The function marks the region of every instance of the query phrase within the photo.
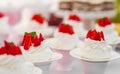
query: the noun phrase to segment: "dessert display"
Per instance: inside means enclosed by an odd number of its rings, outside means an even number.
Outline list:
[[[65,18],[63,22],[64,22],[71,25],[73,28],[75,32],[75,35],[76,33],[79,37],[80,38],[85,38],[85,37],[87,33],[87,31],[84,27],[84,26],[83,22],[82,22],[80,17],[78,15],[74,14],[70,14],[67,18]]]
[[[5,45],[0,48],[0,74],[42,74],[42,70],[36,67],[31,63],[30,62],[26,62],[23,57],[22,54],[21,49],[17,46],[13,44],[15,43],[10,42],[10,43],[6,41],[4,41],[4,43]]]
[[[99,19],[97,24],[96,27],[97,30],[105,32],[104,33],[106,42],[109,44],[116,44],[120,43],[120,38],[118,34],[115,30],[115,25],[111,20],[106,17],[104,18]]]
[[[22,43],[23,48],[22,46],[22,48],[23,54],[26,60],[34,63],[39,62],[43,62],[54,61],[60,59],[62,56],[59,54],[52,52],[49,47],[46,46],[48,45],[44,42],[45,40],[41,33],[40,32],[39,36],[35,33],[37,32],[33,32],[29,33],[25,33]]]
[[[27,10],[23,11],[22,15],[22,19],[20,23],[14,27],[14,30],[23,35],[25,31],[26,32],[33,32],[34,31],[38,33],[41,33],[47,38],[51,37],[53,33],[54,29],[54,28],[48,26],[48,23],[42,15],[35,13],[31,13],[31,11],[30,10]],[[22,32],[21,30],[22,28]]]
[[[59,7],[60,10],[64,10],[75,11],[73,10],[82,11],[104,11],[113,10],[115,6],[115,0],[60,0]]]
[[[82,44],[79,50],[78,49],[79,53],[80,54],[75,54],[80,57],[81,57],[81,59],[89,61],[107,61],[111,60],[112,57],[113,59],[113,55],[114,51],[113,51],[111,46],[107,44],[106,39],[105,41],[104,35],[102,31],[90,30],[88,33],[84,42],[83,45]],[[72,56],[72,51],[71,54]]]
[[[53,40],[51,44],[52,44],[51,47],[54,48],[64,50],[69,50],[75,48],[76,48],[77,45],[79,41],[80,41],[78,37],[75,33],[72,26],[71,25],[62,23],[62,24],[59,25],[59,27],[54,34],[54,36]]]

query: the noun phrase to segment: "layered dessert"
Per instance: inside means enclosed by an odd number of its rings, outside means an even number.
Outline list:
[[[59,7],[59,9],[64,10],[69,10],[72,11],[70,10],[84,11],[102,11],[113,10],[115,6],[115,0],[60,0]]]
[[[63,22],[70,24],[73,28],[75,32],[75,35],[76,33],[79,37],[80,38],[85,38],[87,31],[88,30],[85,30],[83,22],[82,22],[80,17],[79,16],[75,14],[73,14],[69,15],[67,18],[65,18]]]
[[[5,41],[4,43],[6,44],[4,46],[0,48],[0,74],[42,74],[42,71],[34,66],[32,63],[26,62],[25,61],[22,55],[21,49],[17,46],[13,44],[15,43],[10,42],[10,43]]]
[[[81,57],[86,60],[86,59],[90,61],[91,60],[98,61],[102,61],[109,60],[111,58],[112,54],[111,51],[112,53],[112,47],[110,46],[105,42],[104,35],[102,31],[99,32],[95,30],[90,30],[88,33],[84,42],[82,46],[81,44],[80,52],[79,52]]]
[[[106,42],[108,42],[110,44],[116,44],[120,43],[120,38],[118,34],[115,30],[115,24],[108,18],[107,17],[99,19],[97,25],[96,24],[96,29],[100,31],[103,31],[105,36]]]
[[[33,63],[38,62],[44,62],[48,61],[53,60],[53,59],[55,55],[56,54],[52,52],[49,47],[47,47],[46,43],[43,41],[45,41],[41,33],[38,37],[38,34],[37,36],[35,32],[30,32],[32,33],[27,33],[25,34],[23,39],[22,44],[23,47],[22,48],[23,54],[26,60],[28,61],[35,62]]]
[[[60,24],[58,29],[56,31],[54,35],[54,39],[52,43],[52,47],[58,49],[60,49],[65,50],[63,49],[68,50],[75,48],[77,45],[79,41],[79,39],[77,35],[75,33],[72,26],[71,25],[62,23],[63,24]]]
[[[38,14],[30,13],[27,11],[25,11],[25,13],[24,12],[22,16],[23,16],[22,20],[24,20],[20,22],[18,26],[17,24],[14,28],[17,32],[22,34],[23,36],[24,32],[33,32],[34,31],[38,33],[38,34],[41,33],[47,38],[52,36],[54,30],[55,29],[50,27],[49,28],[48,23],[42,15]],[[25,14],[28,15],[28,17],[26,16],[25,15]],[[22,28],[22,32],[21,30]]]

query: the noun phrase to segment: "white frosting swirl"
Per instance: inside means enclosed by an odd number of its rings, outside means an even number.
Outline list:
[[[79,42],[80,41],[77,35],[73,34],[74,35],[70,35],[66,33],[58,32],[58,30],[57,30],[54,35],[55,38],[54,39],[51,46],[52,48],[64,50],[69,50],[77,47],[77,45]]]
[[[3,54],[5,55],[0,55],[0,74],[40,74],[43,72],[41,70],[36,68],[37,67],[34,67],[32,63],[25,62],[23,57],[24,56],[20,55],[15,56],[9,55]]]
[[[83,45],[84,46],[81,46],[80,52],[80,56],[84,58],[90,59],[94,59],[95,60],[96,59],[97,60],[110,59],[112,55],[111,50],[112,52],[112,47],[108,45],[103,41],[95,41],[90,39],[86,39]]]
[[[45,45],[41,45],[37,47],[32,47],[34,46],[30,47],[30,49],[26,51],[26,50],[23,49],[23,54],[25,58],[27,61],[36,62],[40,62],[42,60],[48,59],[47,60],[51,58],[51,56],[55,55],[54,54],[51,50],[50,48]]]

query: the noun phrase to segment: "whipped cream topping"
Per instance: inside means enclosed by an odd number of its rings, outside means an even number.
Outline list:
[[[32,63],[25,62],[23,56],[22,55],[14,56],[3,54],[5,55],[0,55],[0,74],[40,74],[43,72],[41,70],[35,67],[34,66]]]
[[[112,52],[112,47],[106,44],[105,41],[96,41],[89,39],[85,39],[83,46],[81,44],[80,55],[81,57],[89,59],[100,60],[105,60],[103,59],[107,60],[105,59],[110,59],[112,55],[111,50]]]
[[[42,45],[41,45],[37,47],[32,47],[34,46],[30,47],[29,51],[28,49],[27,51],[22,48],[23,50],[22,49],[23,53],[23,54],[25,58],[27,61],[36,62],[40,62],[41,60],[50,59],[52,55],[53,57],[54,54],[51,50],[50,48],[45,45],[44,46],[42,42]]]
[[[115,30],[115,24],[110,24],[112,25],[108,25],[105,27],[101,27],[98,25],[96,25],[96,29],[99,31],[103,31],[104,33],[105,39],[108,44],[115,44],[120,43],[120,37],[119,37],[117,32]]]
[[[57,49],[65,50],[69,50],[77,47],[78,42],[79,44],[79,39],[77,35],[73,34],[74,35],[70,35],[66,33],[63,33],[56,31],[54,35],[55,38],[53,40],[51,44],[52,44],[51,47]]]

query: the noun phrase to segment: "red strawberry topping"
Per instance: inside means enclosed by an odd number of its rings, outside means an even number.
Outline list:
[[[93,40],[100,41],[104,40],[104,35],[102,31],[100,32],[95,31],[97,30],[90,30],[87,34],[86,38],[89,38]]]
[[[111,25],[112,23],[112,21],[106,17],[98,20],[98,24],[99,26],[104,27],[108,25]]]
[[[41,46],[41,43],[44,39],[41,33],[39,37],[36,35],[36,32],[30,32],[32,33],[27,33],[25,34],[23,40],[22,45],[22,47],[23,45],[25,50],[29,50],[29,48],[33,45],[35,47],[39,46],[40,44]]]
[[[19,47],[14,45],[14,43],[9,43],[5,41],[4,40],[5,47],[4,45],[1,49],[0,47],[0,55],[3,55],[4,54],[16,56],[17,55],[21,55],[22,53]]]
[[[71,20],[78,21],[78,22],[82,20],[79,18],[80,17],[74,14],[71,14],[68,19]]]
[[[1,11],[0,14],[0,18],[4,17],[4,15]]]
[[[35,14],[32,18],[32,20],[34,20],[41,24],[43,24],[45,20],[44,19],[41,15],[37,14]]]
[[[66,33],[70,34],[70,35],[74,34],[74,32],[72,26],[71,26],[67,24],[60,24],[59,28],[59,32]]]

